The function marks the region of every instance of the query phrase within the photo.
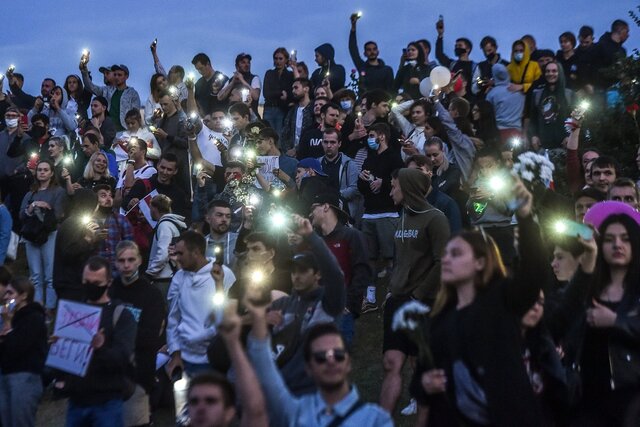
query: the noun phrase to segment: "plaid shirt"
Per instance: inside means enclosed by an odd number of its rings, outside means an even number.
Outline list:
[[[101,243],[99,253],[100,256],[106,258],[111,264],[115,272],[115,251],[118,243],[123,240],[133,240],[133,229],[128,219],[124,216],[118,213],[113,213],[106,218],[104,225],[108,230],[107,238]]]

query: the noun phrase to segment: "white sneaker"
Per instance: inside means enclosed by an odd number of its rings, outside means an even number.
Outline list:
[[[417,404],[416,400],[412,398],[407,406],[401,411],[401,415],[406,416],[417,414]]]
[[[390,271],[391,270],[387,268],[383,268],[377,275],[377,278],[381,279],[386,277]]]

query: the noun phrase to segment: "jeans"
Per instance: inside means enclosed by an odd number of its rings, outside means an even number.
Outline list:
[[[269,123],[271,128],[275,130],[280,137],[281,135],[283,124],[286,114],[280,107],[266,106],[264,108],[263,119]]]
[[[38,404],[43,393],[42,380],[40,375],[28,372],[20,372],[9,374],[0,374],[0,417],[1,425],[8,427],[14,426],[27,427],[34,426]]]
[[[26,252],[31,279],[35,287],[35,300],[41,303],[46,309],[54,309],[56,305],[56,294],[53,287],[53,274],[54,254],[57,231],[50,233],[46,242],[40,246],[35,245],[27,240],[25,244]]]
[[[114,399],[98,405],[84,406],[75,405],[72,401],[69,401],[66,420],[66,427],[124,427],[123,414],[123,401],[119,399]]]
[[[340,325],[340,330],[344,338],[347,348],[351,348],[353,342],[355,331],[355,316],[351,313],[345,313],[341,316]]]

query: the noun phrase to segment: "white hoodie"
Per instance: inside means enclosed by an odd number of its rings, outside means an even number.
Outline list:
[[[182,359],[188,362],[200,364],[208,363],[207,354],[207,348],[211,340],[217,333],[215,326],[211,325],[210,316],[216,309],[213,303],[213,297],[216,291],[215,284],[210,272],[213,266],[213,260],[208,258],[208,263],[197,272],[186,271],[181,269],[173,277],[168,293],[169,311],[167,327],[167,342],[169,354],[180,351]],[[229,268],[223,266],[224,275],[223,286],[226,295],[235,281],[235,276]]]

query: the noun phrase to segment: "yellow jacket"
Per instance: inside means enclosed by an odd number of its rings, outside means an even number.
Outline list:
[[[528,45],[520,40],[518,40],[512,44],[512,48],[511,61],[507,67],[512,83],[517,84],[522,84],[524,93],[528,92],[534,82],[541,77],[542,74],[538,62],[530,60],[530,54]],[[518,63],[514,59],[513,48],[518,41],[524,44],[524,56],[522,61]]]

